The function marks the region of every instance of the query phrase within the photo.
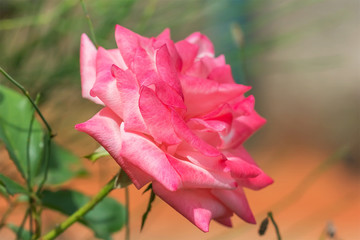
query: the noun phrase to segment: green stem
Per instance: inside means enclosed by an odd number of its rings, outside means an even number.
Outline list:
[[[19,227],[18,231],[16,233],[16,240],[20,240],[24,227],[26,221],[29,215],[30,213],[31,215],[30,210],[31,212],[30,208],[28,209],[27,210]]]
[[[23,93],[28,99],[35,109],[38,114],[45,125],[48,131],[50,136],[52,137],[52,130],[49,124],[45,119],[38,107],[34,100],[32,100],[28,91],[19,83],[15,80],[1,67],[0,68],[0,72]]]
[[[94,43],[97,49],[99,45],[98,44],[96,40],[96,38],[94,30],[91,19],[90,20],[90,15],[88,13],[86,6],[84,2],[84,0],[80,0],[84,13],[87,19],[90,30],[91,35],[93,39]]]
[[[32,114],[30,121],[30,123],[27,140],[26,154],[27,172],[27,178],[26,180],[29,192],[31,193],[32,191],[32,186],[31,181],[32,183],[31,174],[30,156],[30,148],[31,138],[33,126],[34,121],[35,117],[35,110]],[[37,104],[39,100],[39,94],[38,94],[35,100],[35,104]]]
[[[26,180],[29,192],[33,191],[31,185],[32,187],[31,181],[32,183],[31,174],[30,157],[30,150],[31,136],[34,119],[34,114],[32,114],[32,117],[31,117],[29,129],[27,141],[26,154],[27,172],[27,178]]]
[[[45,160],[44,164],[45,166],[44,165],[45,172],[44,170],[44,175],[38,187],[36,194],[39,195],[47,179],[48,173],[49,163],[50,159],[51,145],[51,136],[47,135],[49,136],[45,136],[46,139],[44,139],[45,146],[44,159]]]
[[[125,236],[125,240],[130,240],[130,225],[129,208],[129,202],[130,204],[129,197],[129,191],[128,187],[125,187],[125,201],[126,213],[127,219],[126,223]]]
[[[6,221],[8,217],[14,209],[16,205],[17,204],[12,203],[14,202],[9,202],[9,205],[7,209],[1,218],[0,223],[0,230],[5,226],[6,222]]]
[[[268,212],[268,216],[270,219],[272,223],[273,224],[276,231],[277,239],[280,240],[281,240],[281,237],[280,232],[278,226],[275,221],[273,217],[273,216],[272,212]]]
[[[115,177],[113,177],[99,192],[96,196],[93,197],[90,201],[75,212],[70,216],[63,222],[54,229],[49,232],[40,238],[40,239],[45,240],[50,240],[55,238],[58,236],[73,224],[83,217],[83,216],[96,206],[99,202],[109,194],[114,188]]]

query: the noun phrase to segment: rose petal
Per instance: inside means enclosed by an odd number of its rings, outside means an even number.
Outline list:
[[[221,132],[228,128],[229,126],[226,122],[214,120],[206,120],[198,118],[193,118],[188,121],[188,126],[192,129],[207,131]]]
[[[259,190],[273,183],[275,181],[266,174],[262,170],[261,173],[257,176],[253,178],[245,178],[237,179],[237,181],[241,186],[254,190]]]
[[[177,155],[181,156],[200,167],[206,169],[216,169],[220,171],[225,171],[226,165],[225,163],[226,159],[221,155],[216,157],[212,157],[206,156],[203,154],[194,150],[192,147],[185,147],[185,144],[180,144],[176,152]]]
[[[119,101],[117,106],[125,123],[125,129],[129,131],[136,131],[145,133],[149,133],[149,131],[145,124],[139,108],[139,98],[140,96],[139,91],[139,87],[135,75],[128,69],[125,71],[113,65],[112,68],[112,74],[116,79],[116,86],[111,89],[111,91],[118,91],[119,95],[117,98]]]
[[[182,67],[182,61],[177,50],[173,41],[171,40],[170,35],[170,31],[169,29],[165,29],[157,38],[156,36],[156,40],[153,45],[154,48],[157,49],[163,46],[164,45],[166,45],[174,65],[175,69],[178,71],[180,71]]]
[[[113,55],[103,48],[99,47],[96,57],[96,80],[93,87],[90,92],[91,96],[99,98],[104,104],[112,109],[118,116],[122,117],[122,113],[120,93],[116,87],[116,79],[112,76],[111,72],[111,68],[114,63],[113,59]]]
[[[214,220],[223,225],[227,227],[231,227],[230,228],[233,226],[232,223],[231,218],[227,217],[228,218],[220,218],[214,219]]]
[[[136,187],[140,188],[148,182],[151,180],[148,175],[142,171],[140,175],[138,169],[130,163],[121,157],[121,147],[122,137],[120,131],[120,126],[123,124],[121,119],[109,108],[105,107],[99,112],[86,122],[78,124],[74,127],[78,130],[87,133],[103,146],[118,163],[125,171],[135,185]]]
[[[256,177],[263,172],[255,165],[251,164],[250,164],[240,158],[234,157],[227,157],[228,161],[226,161],[226,165],[230,168],[232,175],[237,178],[252,178]]]
[[[134,60],[134,57],[136,52],[139,47],[144,47],[149,40],[148,39],[137,34],[128,29],[123,27],[119,25],[116,25],[115,30],[115,37],[117,45],[123,58],[126,65],[130,68],[132,67],[131,64]]]
[[[132,69],[135,74],[140,86],[151,86],[149,85],[155,84],[159,82],[159,77],[156,71],[156,67],[155,63],[151,57],[148,54],[145,49],[141,48],[137,48],[133,59]]]
[[[163,81],[163,83],[168,85],[173,89],[181,96],[183,97],[182,95],[182,91],[181,86],[173,60],[170,56],[170,54],[166,45],[164,45],[160,47],[156,53],[156,67],[161,80]]]
[[[175,144],[181,142],[180,138],[176,135],[173,128],[172,129],[171,111],[164,106],[159,100],[153,90],[144,86],[143,86],[141,90],[139,101],[139,106],[141,114],[149,130],[151,135],[158,143]]]
[[[212,110],[217,108],[223,104],[243,94],[251,88],[251,87],[246,86],[238,84],[237,85],[231,84],[220,84],[214,81],[199,78],[187,77],[183,77],[181,82],[184,94],[185,104],[188,108],[187,112],[186,117],[189,118],[210,112]]]
[[[150,140],[141,135],[130,132],[126,132],[123,127],[120,128],[122,140],[121,145],[121,156],[125,158],[132,164],[140,169],[147,174],[151,176],[153,180],[157,181],[170,191],[175,191],[182,186],[181,179],[169,162],[164,152],[160,149]]]
[[[199,32],[196,32],[192,34],[185,39],[187,41],[190,43],[195,44],[199,47],[197,58],[201,58],[205,56],[213,57],[214,55],[214,48],[212,43],[208,38],[208,37],[204,35]]]
[[[171,206],[195,225],[201,230],[205,232],[209,232],[209,224],[211,219],[216,218],[222,218],[231,216],[231,212],[225,207],[214,197],[210,194],[208,190],[196,189],[193,190],[185,189],[178,190],[174,192],[169,191],[156,182],[153,182],[153,189],[156,195],[157,195]]]
[[[165,40],[171,39],[170,33],[170,29],[169,28],[165,28],[156,38],[158,40],[167,41]]]
[[[227,207],[237,215],[245,221],[249,223],[256,224],[256,221],[249,206],[248,202],[244,193],[242,189],[240,187],[235,190],[217,189],[213,189],[212,188],[211,193],[217,198]]]
[[[168,160],[174,168],[178,173],[182,180],[183,188],[215,188],[236,189],[237,185],[236,181],[228,174],[217,169],[214,169],[218,171],[212,171],[206,170],[189,162],[177,159],[169,155],[167,155]]]
[[[246,141],[253,133],[266,123],[266,120],[259,115],[254,111],[247,116],[241,116],[237,118],[233,121],[233,125],[228,135],[224,136],[223,137],[223,144],[222,148],[234,148],[240,145]]]
[[[240,98],[232,104],[232,108],[234,113],[235,118],[236,117],[244,115],[248,116],[248,115],[252,114],[253,111],[254,113],[255,99],[253,95],[251,95],[245,98]]]
[[[174,111],[172,111],[172,122],[174,127],[175,133],[193,147],[201,152],[207,156],[213,156],[211,157],[220,156],[221,154],[218,149],[217,149],[204,141],[194,134],[189,128],[181,117]]]
[[[180,95],[175,91],[168,85],[163,83],[157,83],[155,88],[155,92],[157,96],[162,103],[168,107],[171,107],[175,109],[180,113],[182,113],[181,115],[185,114],[186,110],[186,108],[182,95]]]
[[[205,65],[203,61],[195,61],[187,70],[185,74],[186,74],[186,76],[194,77],[199,78],[204,78],[204,79],[208,78],[209,72],[210,74],[211,69],[210,69]]]
[[[193,64],[198,52],[199,47],[197,45],[189,43],[188,41],[184,40],[183,40],[176,43],[175,46],[182,60],[182,67],[181,71],[184,72],[188,70],[192,65]]]
[[[97,51],[95,47],[91,41],[86,34],[82,34],[81,36],[80,53],[80,71],[82,87],[82,97],[86,98],[98,104],[100,104],[104,105],[100,99],[96,97],[92,97],[90,94],[90,90],[91,90],[96,80],[96,57]]]
[[[234,84],[235,82],[232,75],[231,68],[229,65],[223,65],[225,66],[214,67],[208,76],[209,79],[216,81],[220,83],[230,83]]]
[[[258,169],[260,172],[257,176],[253,177],[246,177],[238,178],[237,176],[237,181],[241,186],[249,188],[254,190],[258,190],[263,188],[273,183],[273,179],[272,179],[267,175],[259,168]],[[251,156],[246,150],[243,146],[239,146],[239,147],[231,149],[229,149],[223,152],[228,159],[237,158],[239,158],[249,164],[257,167],[256,163]]]

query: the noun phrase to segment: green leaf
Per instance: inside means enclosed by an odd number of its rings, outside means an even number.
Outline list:
[[[113,187],[118,188],[123,188],[128,186],[133,183],[132,182],[130,178],[128,176],[122,168],[119,173],[117,175],[115,181],[115,186]]]
[[[152,206],[153,201],[154,201],[156,196],[154,192],[153,193],[152,185],[151,183],[143,193],[147,192],[147,191],[151,190],[150,196],[146,212],[144,213],[142,217],[141,230],[143,229],[145,223],[149,213],[150,213]]]
[[[29,153],[27,153],[28,137],[30,127],[30,123],[33,116],[34,111],[32,106],[29,102],[27,98],[14,91],[3,86],[0,86],[0,138],[5,144],[11,158],[24,178],[26,179],[28,174],[27,161],[29,156],[31,179],[35,179],[34,183],[39,183],[43,177],[44,173],[44,141],[45,134],[39,122],[35,118],[33,122],[29,148]],[[80,163],[77,157],[52,141],[51,146],[48,173],[47,184],[60,184],[76,176],[80,168]]]
[[[5,188],[7,193],[11,195],[13,195],[19,193],[27,194],[27,190],[22,186],[18,183],[11,179],[1,174],[0,175],[0,185],[1,185]]]
[[[1,195],[7,199],[9,199],[10,196],[9,195],[6,188],[2,185],[0,183],[0,195]]]
[[[84,157],[86,158],[92,162],[94,162],[98,160],[100,158],[105,156],[109,156],[109,154],[101,145],[100,147],[96,149],[93,153],[86,156]]]
[[[28,171],[27,164],[27,160],[29,157],[30,169],[30,174],[32,178],[38,173],[42,158],[43,142],[44,133],[38,121],[33,121],[31,138],[30,139],[29,152],[27,153],[28,136],[29,132],[30,124],[34,111],[32,106],[25,97],[14,91],[3,86],[0,86],[0,139],[4,142],[7,149],[12,160],[24,178],[26,178]]]
[[[86,226],[92,229],[97,237],[105,239],[110,239],[111,234],[116,232],[120,230],[126,222],[126,210],[120,203],[115,200],[111,198],[105,198],[100,202],[79,221]],[[90,200],[91,198],[79,192],[70,190],[63,190],[52,192],[54,191],[44,190],[43,195],[42,202],[45,207],[56,210],[66,215],[70,215],[80,208]]]
[[[21,230],[20,227],[17,226],[13,224],[9,223],[8,225],[7,223],[7,227],[13,231],[18,237],[17,239],[26,240],[30,240],[31,238],[31,233],[27,230],[22,228]],[[19,237],[18,235],[19,233]]]
[[[53,142],[52,141],[51,146],[50,155],[47,180],[46,184],[50,184],[54,185],[63,183],[69,180],[74,177],[78,176],[82,169],[80,163],[79,158],[73,154],[62,147]],[[38,176],[40,179],[43,175],[45,170],[43,167],[41,171],[42,174]]]

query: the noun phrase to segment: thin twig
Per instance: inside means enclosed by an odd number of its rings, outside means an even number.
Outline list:
[[[34,100],[31,98],[29,92],[19,83],[15,80],[1,67],[0,68],[0,72],[12,83],[24,94],[33,106],[38,114],[45,125],[48,131],[50,136],[53,137],[52,132],[52,130],[49,124],[45,119]]]
[[[87,19],[87,20],[90,30],[91,35],[94,43],[97,49],[99,47],[98,43],[97,43],[95,34],[92,22],[89,14],[88,13],[86,6],[84,2],[84,0],[80,0],[84,13]]]
[[[18,230],[16,234],[16,240],[20,240],[21,238],[21,234],[22,234],[25,223],[29,215],[30,213],[31,215],[30,210],[31,212],[30,208],[28,208],[20,225]]]
[[[268,217],[269,217],[271,221],[274,226],[276,232],[277,238],[279,240],[281,240],[281,237],[280,232],[278,226],[273,217],[273,216],[272,212],[268,212]]]

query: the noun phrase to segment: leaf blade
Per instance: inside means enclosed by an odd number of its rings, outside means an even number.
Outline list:
[[[38,173],[42,158],[43,146],[44,148],[43,142],[44,132],[39,122],[35,120],[32,124],[32,130],[29,145],[29,152],[27,152],[28,137],[31,119],[32,119],[34,110],[32,106],[26,98],[18,93],[10,89],[0,85],[0,138],[5,144],[11,159],[14,163],[21,174],[26,179],[28,171],[32,177]],[[28,170],[27,163],[27,159],[29,159],[30,166],[30,170]]]
[[[24,194],[28,194],[27,190],[22,186],[18,183],[2,174],[0,174],[0,185],[2,185],[5,189],[7,193],[13,196],[15,194],[20,193]]]

